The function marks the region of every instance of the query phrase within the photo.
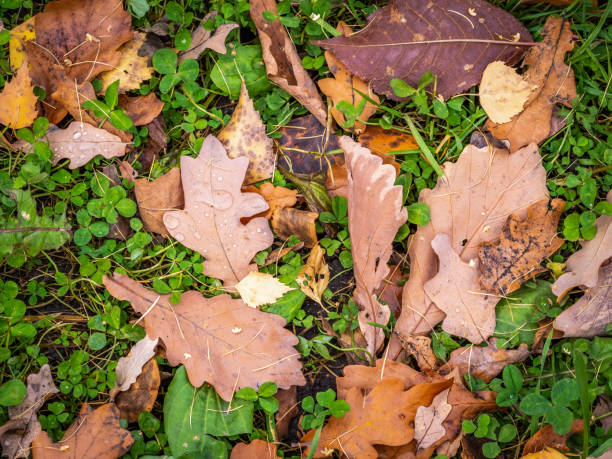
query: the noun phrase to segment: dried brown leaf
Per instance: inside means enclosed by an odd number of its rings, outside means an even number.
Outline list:
[[[147,95],[143,96],[133,96],[119,95],[119,104],[130,118],[135,126],[142,126],[151,123],[161,112],[164,106],[164,102],[159,99],[153,91]]]
[[[0,94],[0,123],[12,129],[19,129],[31,125],[37,116],[38,112],[37,105],[38,99],[33,90],[34,85],[30,76],[27,59],[9,82],[5,84]]]
[[[431,347],[431,340],[428,336],[408,335],[406,336],[398,335],[403,348],[408,355],[414,356],[421,371],[435,370],[438,366],[438,360]]]
[[[327,171],[325,186],[330,197],[340,196],[347,197],[348,193],[348,181],[346,165],[344,164],[340,165],[332,164]]]
[[[225,44],[227,37],[231,31],[239,27],[237,24],[222,24],[218,26],[214,33],[204,28],[203,25],[209,18],[217,15],[210,13],[202,19],[202,24],[193,31],[191,37],[191,44],[187,50],[179,52],[178,61],[179,63],[187,59],[197,59],[206,49],[210,49],[220,54],[226,54],[227,50]]]
[[[257,215],[254,217],[262,216],[270,219],[275,210],[277,209],[294,206],[297,202],[297,190],[293,190],[280,186],[276,186],[269,182],[266,182],[258,188],[252,185],[247,186],[244,191],[257,193],[264,197],[269,206],[268,210]]]
[[[593,416],[595,416],[601,424],[604,430],[604,432],[608,432],[612,426],[612,401],[607,395],[603,394],[597,398],[596,403],[593,409]]]
[[[400,164],[395,160],[394,151],[398,151],[415,150],[419,148],[417,143],[411,135],[404,132],[393,129],[384,129],[379,126],[368,126],[367,130],[362,134],[358,138],[359,143],[366,148],[370,149],[370,151],[383,159],[383,163],[393,165],[396,170],[396,174],[400,175]]]
[[[278,439],[281,440],[287,437],[292,419],[299,414],[297,398],[297,386],[293,386],[290,388],[285,390],[281,389],[275,394],[275,398],[279,401],[279,407],[275,417],[276,428]]]
[[[237,443],[233,448],[229,459],[273,459],[277,457],[276,451],[277,447],[274,443],[270,443],[259,439],[255,439],[250,444],[242,443]]]
[[[142,372],[143,366],[155,356],[155,349],[159,340],[158,338],[152,339],[145,335],[145,337],[137,342],[131,349],[127,356],[119,358],[115,371],[116,374],[115,387],[118,391],[127,391],[133,383],[135,383],[137,378]]]
[[[574,419],[569,433],[565,435],[556,434],[552,425],[546,425],[535,433],[532,437],[528,439],[523,449],[522,454],[525,455],[544,450],[547,448],[552,448],[558,451],[569,451],[566,442],[571,436],[584,430],[583,420],[579,419]]]
[[[121,419],[125,419],[129,422],[136,422],[140,414],[144,411],[150,412],[153,408],[158,394],[159,387],[161,382],[159,369],[156,361],[153,357],[142,367],[142,371],[127,391],[119,393],[116,397],[115,402],[120,412]]]
[[[545,448],[547,449],[525,455],[520,459],[567,459],[567,457],[561,453],[554,449],[550,448]],[[606,459],[602,456],[599,456],[603,459]],[[476,459],[477,455],[475,458]],[[497,456],[500,457],[502,456]]]
[[[452,409],[451,405],[447,403],[450,389],[446,389],[438,394],[433,400],[429,406],[420,406],[417,410],[414,422],[415,428],[414,437],[417,442],[419,448],[424,449],[429,448],[440,440],[446,433],[443,423],[450,413]]]
[[[234,390],[243,387],[257,387],[264,382],[271,381],[286,389],[293,385],[305,385],[298,358],[300,354],[292,348],[299,342],[291,332],[284,329],[285,321],[282,317],[250,308],[241,301],[225,294],[206,299],[200,292],[190,291],[183,293],[180,303],[175,306],[169,302],[170,295],[159,295],[143,287],[137,282],[124,275],[115,273],[114,278],[104,277],[102,281],[111,294],[118,299],[130,301],[134,309],[144,315],[142,320],[148,336],[161,339],[166,351],[166,357],[171,365],[184,364],[191,384],[198,388],[205,382],[210,383],[224,400],[231,400]]]
[[[119,79],[119,92],[124,93],[131,90],[139,89],[142,83],[152,78],[154,70],[150,63],[152,56],[147,55],[146,39],[146,33],[134,32],[134,38],[124,44],[117,50],[121,56],[118,64],[115,68],[101,73],[98,77],[102,83],[102,92],[105,92],[109,85]]]
[[[284,208],[279,208],[274,211],[270,222],[275,234],[282,239],[286,240],[293,235],[303,242],[306,247],[311,248],[317,244],[316,221],[318,214],[314,212],[306,211],[288,207]]]
[[[316,244],[312,249],[309,255],[306,263],[298,275],[296,281],[304,294],[316,302],[321,305],[321,298],[329,282],[330,274],[329,267],[325,261],[324,252],[320,245]]]

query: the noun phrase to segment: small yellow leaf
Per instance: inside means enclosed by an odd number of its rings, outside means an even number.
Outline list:
[[[20,68],[25,58],[25,53],[24,42],[35,39],[35,17],[31,17],[31,18],[15,27],[11,31],[11,36],[9,44],[9,52],[11,68],[15,70]]]
[[[324,257],[324,252],[317,243],[312,249],[307,261],[296,280],[303,293],[321,305],[321,298],[329,282],[330,272]]]
[[[256,308],[262,305],[274,303],[287,292],[294,289],[282,283],[276,278],[269,274],[252,271],[238,283],[235,286],[245,303],[252,308]]]
[[[33,85],[27,65],[27,60],[24,60],[24,64],[6,85],[0,94],[0,124],[3,124],[13,129],[19,129],[31,125],[36,117],[38,113],[36,106],[38,100],[33,91]]]
[[[102,92],[105,92],[109,85],[119,79],[119,92],[124,93],[130,90],[139,89],[142,82],[150,79],[153,75],[153,69],[149,64],[149,55],[139,55],[139,51],[145,43],[146,39],[146,34],[138,32],[134,34],[134,38],[126,43],[119,49],[121,56],[118,66],[111,70],[100,74],[99,78],[102,82]]]
[[[546,448],[546,450],[539,451],[535,453],[528,454],[523,456],[522,459],[567,459],[567,457],[556,450],[551,448]]]

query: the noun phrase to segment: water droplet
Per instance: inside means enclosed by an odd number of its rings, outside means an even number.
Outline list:
[[[170,216],[166,216],[164,219],[165,226],[170,229],[173,229],[177,227],[179,223],[179,221],[174,217]]]
[[[204,216],[207,217],[210,215],[207,213],[205,213]]]
[[[233,247],[236,248],[237,246],[237,244],[233,244]]]
[[[82,136],[81,132],[75,132],[73,135],[73,139],[77,140],[78,139]]]
[[[175,236],[175,239],[179,241],[180,242],[184,241],[185,240],[185,236],[183,234],[179,233],[178,232]]]
[[[262,231],[262,229],[261,228],[257,228],[256,232],[257,231],[259,233],[263,232]]]
[[[87,155],[81,154],[79,157],[79,158],[84,159],[86,156]]]
[[[222,181],[223,177],[222,179],[222,176],[218,176],[218,181]]]
[[[195,234],[194,232],[194,237],[199,240],[201,239],[201,235],[197,232]]]

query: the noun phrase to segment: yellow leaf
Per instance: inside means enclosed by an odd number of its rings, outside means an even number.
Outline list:
[[[235,286],[245,303],[252,308],[256,308],[262,305],[275,303],[279,298],[289,291],[294,289],[287,286],[274,277],[270,274],[252,271],[238,283]]]
[[[142,33],[135,33],[134,38],[126,43],[119,49],[121,56],[118,66],[111,70],[100,74],[99,78],[103,84],[101,92],[105,92],[109,85],[119,79],[119,92],[124,93],[130,90],[139,89],[142,82],[150,79],[153,75],[153,68],[149,66],[149,56],[144,53],[146,55],[139,55],[139,51],[145,43],[146,39],[146,34]]]
[[[31,17],[31,18],[15,27],[11,31],[11,36],[9,44],[9,52],[11,68],[15,70],[20,68],[25,58],[25,51],[24,42],[35,39],[35,17]]]
[[[33,91],[33,85],[27,65],[27,60],[24,60],[24,65],[22,65],[15,76],[5,86],[0,95],[0,124],[3,124],[13,129],[23,128],[32,124],[38,113],[36,106],[38,100]]]
[[[321,298],[329,282],[330,274],[329,268],[325,261],[324,252],[317,243],[312,249],[307,261],[296,280],[304,294],[321,305]]]
[[[522,459],[567,459],[567,457],[556,450],[551,448],[546,448],[546,450],[539,451],[535,453],[528,454],[523,456]]]

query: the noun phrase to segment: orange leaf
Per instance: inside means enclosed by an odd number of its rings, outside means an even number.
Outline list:
[[[276,451],[277,447],[276,445],[259,439],[255,439],[250,444],[242,443],[237,443],[232,450],[230,457],[230,459],[272,459],[277,457]]]
[[[39,113],[36,107],[38,99],[34,93],[34,86],[31,79],[26,59],[25,65],[20,67],[16,74],[4,87],[0,95],[0,124],[3,124],[13,129],[19,129],[31,125]]]

